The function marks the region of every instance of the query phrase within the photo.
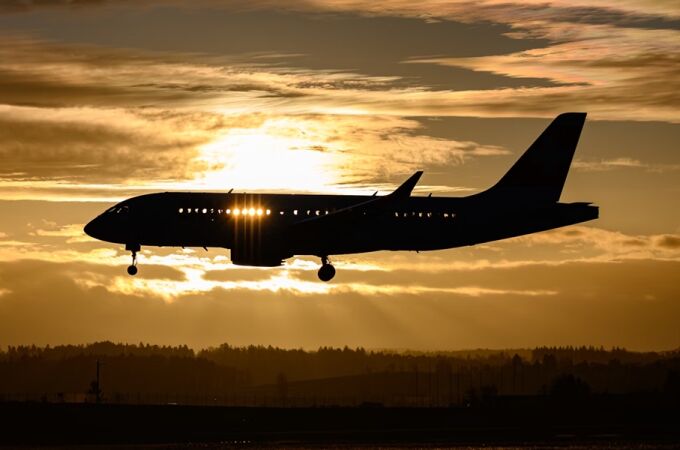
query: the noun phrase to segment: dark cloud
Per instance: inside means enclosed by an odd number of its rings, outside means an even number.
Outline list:
[[[660,247],[674,250],[676,249],[680,249],[680,236],[676,235],[665,235],[658,239],[659,240],[655,243]]]
[[[46,107],[88,106],[105,107],[144,107],[160,105],[182,107],[206,100],[214,100],[218,96],[226,97],[235,93],[254,93],[263,98],[295,98],[306,95],[296,87],[274,82],[266,77],[260,81],[254,80],[253,71],[257,69],[247,59],[221,60],[201,58],[194,54],[142,52],[130,49],[113,49],[80,44],[64,44],[13,34],[3,34],[0,39],[0,96],[3,104]]]
[[[0,171],[0,177],[17,178],[15,173],[21,173],[20,179],[66,179],[82,181],[109,182],[138,178],[153,180],[190,178],[200,168],[193,160],[197,153],[197,145],[207,142],[207,137],[186,136],[173,128],[173,123],[140,120],[142,127],[117,126],[112,124],[69,120],[14,120],[8,115],[1,115],[0,120],[0,158],[4,161]],[[161,128],[165,133],[156,133]]]
[[[111,86],[84,84],[79,85],[44,76],[0,69],[0,93],[3,103],[24,106],[55,107],[70,105],[99,105],[109,103],[116,97],[120,99],[127,93],[127,89]]]
[[[619,27],[625,27],[647,29],[680,29],[680,18],[665,15],[650,13],[641,7],[636,11],[630,9],[602,6],[570,6],[565,3],[558,5],[547,2],[540,4],[534,4],[515,2],[506,2],[486,5],[473,2],[460,2],[461,9],[467,8],[461,15],[470,19],[497,21],[501,23],[512,23],[517,24],[519,28],[524,28],[523,22],[541,21],[596,25],[611,25]],[[530,26],[526,26],[527,30],[531,33]]]
[[[643,240],[639,239],[628,239],[621,242],[621,244],[625,246],[636,247],[645,247],[649,244]]]
[[[0,25],[7,30],[28,31],[39,29],[43,38],[67,42],[86,42],[100,46],[210,55],[250,57],[250,62],[262,65],[318,70],[351,72],[369,76],[401,77],[391,83],[397,86],[429,86],[440,89],[487,89],[497,87],[550,86],[556,83],[538,77],[522,79],[487,73],[479,74],[464,68],[407,64],[401,63],[410,58],[435,55],[455,57],[476,56],[514,52],[547,45],[547,41],[540,39],[514,39],[503,35],[511,30],[509,26],[486,23],[469,24],[447,21],[428,23],[421,18],[368,16],[353,14],[296,14],[274,9],[210,6],[192,4],[153,8],[148,6],[116,9],[115,14],[93,15],[54,14],[47,22],[40,16],[13,16],[0,21]]]
[[[280,89],[264,83],[258,84],[209,85],[203,84],[160,83],[156,84],[148,83],[130,86],[133,88],[150,88],[167,91],[183,91],[189,93],[199,93],[220,94],[234,92],[247,92],[262,93],[261,98],[294,98],[305,97],[306,93],[289,89]]]
[[[517,2],[503,2],[487,4],[469,1],[457,1],[449,3],[448,8],[436,8],[426,1],[417,6],[406,7],[400,2],[395,3],[388,0],[377,6],[371,6],[350,2],[339,3],[332,0],[325,2],[291,1],[284,4],[275,0],[263,0],[256,2],[241,0],[226,2],[219,0],[199,0],[191,2],[191,8],[225,9],[231,12],[278,11],[290,11],[312,13],[335,11],[341,11],[388,16],[402,16],[433,20],[444,17],[448,19],[455,18],[457,11],[462,19],[497,20],[504,17],[509,21],[519,18],[537,20],[549,20],[589,24],[613,24],[624,27],[634,27],[652,29],[680,29],[680,20],[676,17],[656,13],[644,8],[644,4],[639,5],[637,10],[628,8],[624,5],[619,9],[614,4],[593,6],[546,3],[540,4],[532,4]],[[5,0],[0,5],[0,12],[27,12],[45,8],[65,8],[73,10],[94,6],[117,5],[131,5],[138,8],[168,7],[166,6],[187,7],[186,3],[180,0],[154,0],[142,2],[132,2],[124,0]]]
[[[74,9],[84,7],[106,5],[104,4],[110,3],[110,0],[3,0],[0,4],[0,12],[10,13],[15,12],[27,12],[42,8],[67,8]]]

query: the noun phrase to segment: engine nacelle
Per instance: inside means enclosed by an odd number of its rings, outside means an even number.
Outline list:
[[[274,267],[282,265],[284,259],[293,256],[291,255],[286,255],[276,252],[257,251],[252,248],[240,248],[236,247],[231,249],[231,260],[234,265],[269,267]]]

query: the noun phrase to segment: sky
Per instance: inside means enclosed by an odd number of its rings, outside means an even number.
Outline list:
[[[640,351],[680,348],[680,3],[669,0],[535,0],[365,1],[351,0],[229,1],[207,0],[7,0],[0,2],[0,345],[83,343],[102,340],[205,346],[258,344],[311,349],[329,345],[387,349],[439,350],[575,345],[621,346]],[[562,197],[564,202],[589,201],[600,206],[600,218],[594,222],[478,246],[424,253],[384,252],[333,257],[337,277],[329,284],[318,282],[316,258],[294,257],[279,269],[231,266],[228,250],[142,248],[137,278],[124,273],[131,257],[120,246],[92,240],[82,232],[83,224],[113,204],[136,194],[171,190],[370,194],[390,192],[417,169],[426,171],[413,195],[464,196],[489,188],[504,173],[556,115],[570,110],[589,113]]]

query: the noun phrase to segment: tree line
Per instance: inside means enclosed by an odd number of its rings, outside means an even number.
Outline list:
[[[92,401],[91,389],[98,360],[101,368],[101,379],[98,388],[104,401],[123,403],[163,403],[307,405],[368,404],[416,406],[466,405],[507,397],[545,396],[578,398],[596,395],[640,394],[677,396],[680,391],[680,351],[656,352],[632,352],[622,348],[582,347],[541,347],[533,349],[475,350],[448,352],[415,352],[322,347],[316,350],[284,349],[271,346],[231,346],[227,344],[197,351],[185,346],[167,346],[99,342],[85,345],[38,346],[11,346],[0,352],[0,400]]]

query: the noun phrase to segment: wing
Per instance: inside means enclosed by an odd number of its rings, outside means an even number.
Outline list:
[[[316,216],[299,221],[293,226],[300,226],[322,224],[329,224],[351,220],[356,218],[378,213],[382,213],[384,210],[392,208],[398,202],[409,197],[424,171],[417,171],[393,192],[385,196],[373,196],[368,200],[337,210],[329,214],[320,216]]]

